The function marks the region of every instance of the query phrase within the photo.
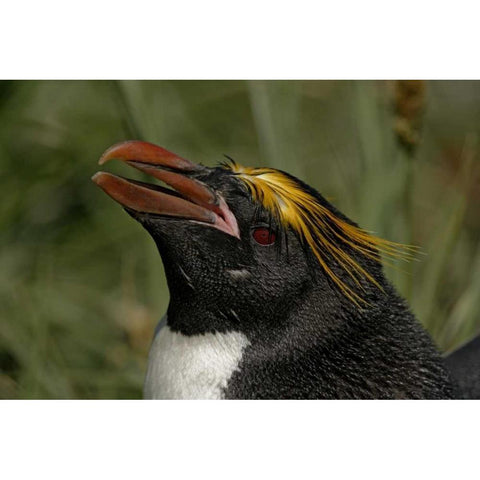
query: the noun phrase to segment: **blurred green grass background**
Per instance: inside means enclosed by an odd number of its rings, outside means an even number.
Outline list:
[[[480,128],[480,81],[429,81],[425,85],[421,140],[413,156],[398,143],[395,131],[395,81],[4,81],[0,83],[0,239],[0,360],[1,364],[0,395],[4,398],[139,398],[153,327],[167,308],[168,294],[160,258],[149,235],[90,181],[100,154],[113,143],[131,138],[149,140],[194,161],[213,166],[227,154],[245,165],[267,165],[286,170],[315,187],[361,226],[391,240],[419,245],[423,250],[417,261],[386,271],[444,353],[454,348],[480,331],[480,199],[478,147]],[[133,171],[119,164],[107,169],[139,178]]]

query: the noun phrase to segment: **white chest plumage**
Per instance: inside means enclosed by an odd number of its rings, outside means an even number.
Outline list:
[[[245,335],[239,332],[233,332],[186,336],[180,333],[171,331],[167,325],[160,329],[155,338],[150,351],[144,389],[144,398],[149,399],[220,399],[230,377],[239,364],[244,349],[249,343]]]

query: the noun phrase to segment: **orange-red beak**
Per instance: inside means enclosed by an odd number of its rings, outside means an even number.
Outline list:
[[[175,217],[205,223],[236,237],[239,238],[238,226],[235,218],[222,197],[205,184],[187,176],[206,168],[195,164],[151,143],[139,141],[127,141],[115,145],[106,150],[99,161],[100,166],[112,159],[119,159],[165,183],[175,189],[175,191],[166,189],[159,186],[128,180],[109,173],[98,172],[91,179],[112,198],[125,207],[137,212],[170,217]]]

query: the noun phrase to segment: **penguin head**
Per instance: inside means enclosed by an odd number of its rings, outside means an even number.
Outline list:
[[[312,289],[323,293],[322,298],[334,308],[360,308],[367,303],[371,284],[381,290],[380,252],[397,255],[397,245],[374,237],[359,228],[340,213],[315,190],[287,173],[269,168],[246,168],[232,161],[215,168],[195,164],[153,144],[137,141],[127,141],[109,148],[100,159],[100,165],[111,159],[119,159],[168,185],[171,189],[152,184],[127,179],[103,172],[94,174],[93,181],[115,200],[148,231],[156,243],[163,261],[170,292],[169,321],[171,325],[188,334],[237,329],[242,331],[268,329],[286,317],[288,310]]]

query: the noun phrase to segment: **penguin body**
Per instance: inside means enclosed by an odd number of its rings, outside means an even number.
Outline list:
[[[394,309],[391,298],[384,308],[369,312],[354,325],[347,319],[331,319],[337,325],[326,334],[321,304],[324,303],[319,293],[317,302],[308,302],[301,298],[291,307],[291,319],[284,332],[246,335],[234,328],[224,333],[219,332],[190,334],[171,330],[166,316],[160,323],[150,351],[144,393],[146,399],[410,399],[438,399],[455,398],[457,394],[441,358],[428,335],[409,312],[404,302],[397,297]]]
[[[335,319],[344,326],[330,331],[327,336],[322,336],[322,317],[312,318],[315,312],[292,312],[292,323],[289,327],[287,335],[277,339],[267,337],[252,340],[251,345],[246,349],[239,367],[233,374],[226,390],[225,398],[286,399],[437,399],[455,398],[456,393],[447,370],[430,337],[407,311],[403,302],[399,301],[397,312],[388,309],[371,312],[354,325],[344,319]],[[299,305],[298,310],[305,310],[305,305]]]
[[[380,256],[396,257],[399,245],[372,236],[346,217],[315,190],[287,173],[272,169],[243,167],[234,163],[215,168],[196,165],[152,144],[133,141],[111,147],[102,157],[101,163],[116,157],[164,182],[175,190],[100,173],[93,180],[148,231],[156,243],[164,264],[170,295],[166,320],[160,325],[152,345],[144,390],[146,398],[299,399],[454,398],[460,394],[431,338],[414,317],[383,274]]]

